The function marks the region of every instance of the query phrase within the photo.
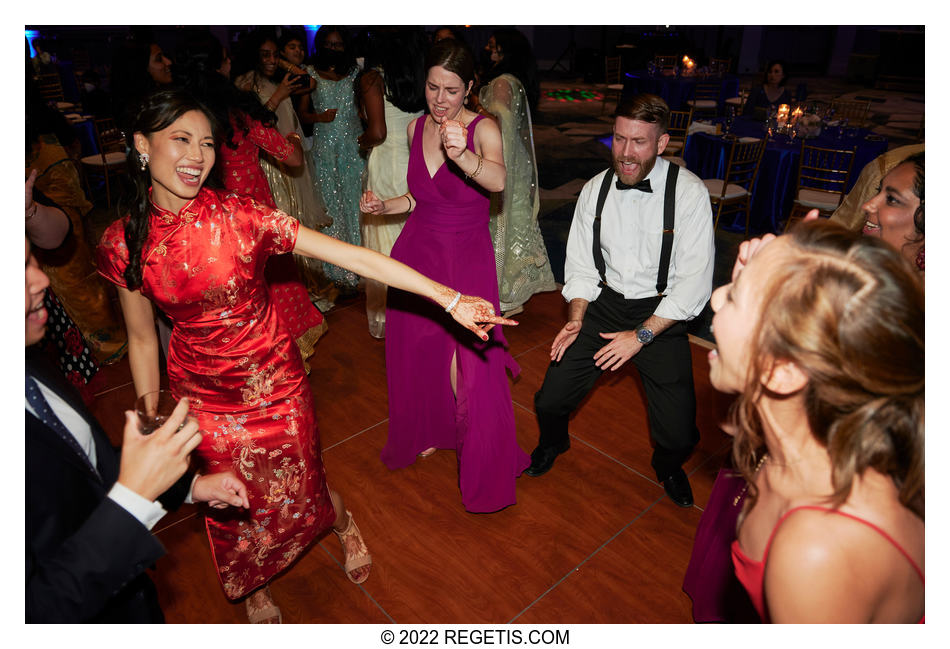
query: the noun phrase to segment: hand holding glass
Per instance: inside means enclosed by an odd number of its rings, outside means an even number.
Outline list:
[[[164,424],[177,406],[178,402],[169,390],[159,390],[143,394],[136,400],[135,408],[140,424],[140,432],[144,435],[148,435]]]

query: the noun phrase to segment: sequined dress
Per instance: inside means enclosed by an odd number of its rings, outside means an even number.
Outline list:
[[[334,222],[322,231],[326,234],[355,245],[361,245],[359,203],[361,192],[361,180],[365,164],[359,153],[357,138],[363,129],[358,115],[355,101],[354,82],[359,70],[355,68],[348,75],[337,81],[322,78],[312,66],[303,67],[317,83],[311,95],[313,110],[317,114],[333,108],[338,111],[331,122],[318,122],[314,124],[313,146],[309,152],[329,215]],[[324,262],[323,268],[326,275],[341,287],[354,289],[360,279],[352,272]]]
[[[168,314],[174,324],[169,347],[168,370],[170,388],[177,398],[188,396],[204,436],[196,452],[203,473],[233,469],[246,483],[251,509],[208,510],[206,525],[217,572],[227,598],[235,599],[245,595],[289,565],[313,540],[331,527],[335,515],[326,484],[312,396],[293,339],[282,324],[271,301],[261,272],[269,256],[293,250],[299,225],[294,218],[245,197],[204,188],[177,215],[153,205],[140,291]],[[127,216],[108,227],[98,250],[100,274],[122,287],[128,255],[123,236]]]
[[[524,304],[534,293],[555,290],[556,285],[538,222],[540,204],[537,166],[534,148],[530,109],[523,86],[517,78],[510,74],[502,74],[483,87],[479,96],[480,103],[498,119],[502,134],[504,160],[507,172],[504,192],[493,194],[490,224],[499,282],[500,305],[503,311],[508,311]]]
[[[380,457],[391,470],[410,465],[417,459],[417,454],[430,447],[456,450],[459,469],[459,486],[464,507],[471,512],[494,512],[515,503],[515,480],[531,461],[518,445],[506,368],[516,375],[520,369],[509,354],[501,326],[491,329],[489,342],[482,342],[460,327],[437,304],[391,287],[386,318],[386,355],[390,423],[387,443]],[[392,250],[391,257],[456,290],[488,299],[498,311],[498,296],[492,247],[488,229],[489,195],[473,181],[465,179],[458,167],[447,161],[430,177],[423,155],[422,139],[425,117],[420,117],[415,125],[407,177],[409,188],[417,204]],[[458,354],[457,399],[453,394],[448,375],[453,354]],[[469,124],[468,148],[474,150],[474,135],[481,115]]]

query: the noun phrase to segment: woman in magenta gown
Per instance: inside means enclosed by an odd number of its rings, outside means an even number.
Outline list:
[[[312,541],[333,528],[342,540],[346,575],[357,584],[369,576],[369,554],[339,494],[328,489],[320,454],[313,400],[299,354],[268,293],[262,270],[269,256],[292,252],[324,260],[431,298],[482,339],[491,325],[478,326],[474,322],[505,323],[483,299],[464,296],[378,253],[332,239],[300,225],[296,219],[252,199],[202,187],[216,160],[209,110],[186,93],[176,90],[150,94],[132,127],[130,173],[138,191],[128,216],[108,226],[99,248],[99,271],[117,286],[129,334],[129,360],[137,396],[159,388],[158,344],[152,320],[153,301],[174,321],[168,357],[168,383],[176,398],[187,397],[205,435],[196,453],[204,474],[232,469],[246,480],[251,508],[243,512],[207,513],[207,527],[216,569],[228,599],[246,597],[250,620],[281,619],[264,585],[296,559]]]
[[[390,413],[388,441],[380,456],[389,469],[404,467],[437,448],[456,450],[463,506],[470,512],[495,512],[516,502],[515,480],[530,463],[528,455],[518,446],[506,368],[516,375],[520,369],[507,351],[507,342],[499,327],[491,331],[490,341],[467,341],[453,330],[445,313],[405,291],[390,290],[387,312],[386,355]],[[411,142],[407,194],[383,201],[370,192],[363,195],[362,211],[375,214],[404,213],[411,206],[411,214],[390,255],[440,281],[486,297],[499,309],[494,253],[489,232],[489,192],[503,190],[505,179],[500,132],[496,124],[463,108],[472,86],[474,61],[466,47],[453,39],[444,39],[433,46],[426,59],[426,97],[429,114],[411,121],[407,130]]]

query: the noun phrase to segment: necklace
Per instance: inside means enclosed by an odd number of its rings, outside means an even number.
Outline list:
[[[748,481],[743,487],[739,494],[734,498],[733,505],[738,506],[740,501],[744,496],[748,489]],[[757,474],[769,456],[766,452],[760,459],[757,464],[753,473],[753,476]]]

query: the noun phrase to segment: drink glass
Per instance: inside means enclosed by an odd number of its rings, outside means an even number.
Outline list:
[[[165,423],[176,407],[178,402],[169,390],[161,390],[145,393],[136,400],[135,409],[139,420],[140,432],[144,435],[150,434]]]

